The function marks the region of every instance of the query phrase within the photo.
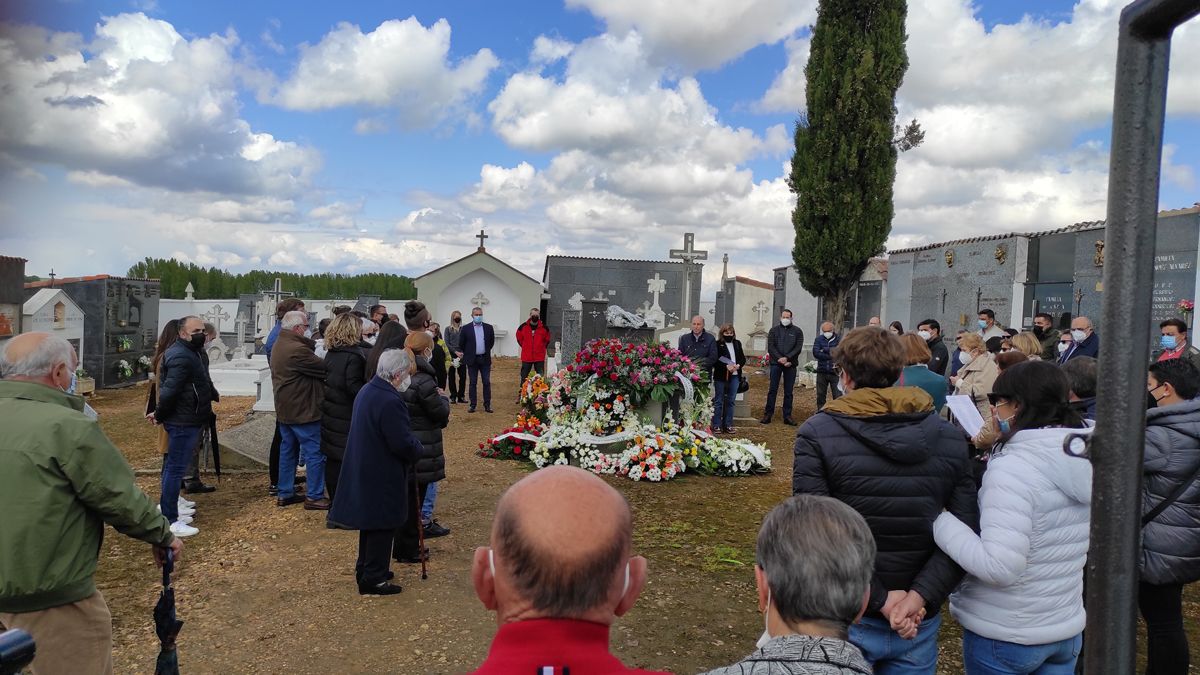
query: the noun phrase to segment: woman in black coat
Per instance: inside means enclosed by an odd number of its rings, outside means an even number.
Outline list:
[[[442,430],[447,426],[450,415],[450,399],[440,394],[434,369],[429,361],[433,347],[432,338],[424,331],[410,332],[404,345],[414,356],[416,367],[409,388],[401,394],[409,410],[412,431],[424,449],[416,465],[417,505],[424,502],[429,484],[445,479],[445,462],[443,452]],[[411,511],[404,525],[396,535],[393,554],[399,562],[420,562],[417,528],[421,527],[420,508]]]
[[[331,500],[335,495],[350,427],[355,398],[365,383],[366,353],[361,346],[361,319],[348,313],[335,318],[325,332],[325,346],[327,351],[324,361],[326,375],[323,401],[321,405],[322,416],[321,433],[321,451],[325,456],[325,481]]]
[[[714,432],[732,433],[735,401],[741,378],[741,370],[746,361],[742,345],[736,338],[735,329],[731,323],[725,323],[718,333],[717,361],[713,370],[714,414],[711,425]]]

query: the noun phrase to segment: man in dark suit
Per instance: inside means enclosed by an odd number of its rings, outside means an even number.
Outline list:
[[[692,331],[681,336],[678,342],[678,350],[691,359],[699,371],[708,374],[711,380],[713,367],[717,363],[718,355],[717,343],[715,337],[705,330],[705,319],[698,315],[692,318],[691,323]]]
[[[1086,356],[1098,358],[1099,354],[1099,337],[1095,334],[1093,325],[1089,318],[1081,316],[1073,319],[1071,323],[1071,334],[1072,342],[1064,352],[1060,354],[1058,362],[1061,366],[1071,359]]]
[[[493,325],[483,322],[483,313],[480,307],[472,309],[472,324],[463,328],[460,333],[460,350],[463,365],[467,368],[469,380],[469,412],[475,412],[477,405],[477,381],[482,378],[484,410],[492,414],[490,373],[491,367],[491,352],[494,347],[495,338]]]

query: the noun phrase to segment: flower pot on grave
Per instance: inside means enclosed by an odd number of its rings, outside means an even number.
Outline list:
[[[76,385],[76,389],[75,393],[79,395],[86,395],[94,393],[95,389],[95,379],[90,377],[84,378],[77,378]]]

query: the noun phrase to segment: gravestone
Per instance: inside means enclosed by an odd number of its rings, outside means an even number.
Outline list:
[[[273,387],[273,380],[269,368],[259,371],[259,377],[256,384],[256,402],[251,409],[257,412],[269,412],[274,413],[275,409]],[[252,362],[260,357],[265,360],[266,356],[256,355]]]
[[[572,362],[582,346],[582,309],[567,309],[562,312],[561,352],[556,349],[556,354],[560,355],[560,363],[564,364]]]
[[[607,315],[608,300],[602,299],[584,299],[582,303],[581,332],[581,343],[585,345],[595,339],[607,337],[608,328]]]
[[[223,396],[258,396],[259,391],[258,385],[268,368],[266,359],[261,357],[250,359],[242,359],[219,363],[213,363],[210,367],[209,372],[216,390]],[[273,411],[273,396],[269,408]]]
[[[369,314],[370,307],[381,303],[382,296],[378,295],[359,295],[355,303],[352,308],[352,311],[360,311]],[[388,309],[389,313],[403,314],[402,312],[390,307]]]
[[[216,337],[206,348],[206,352],[209,358],[210,366],[224,363],[228,361],[227,353],[228,349],[220,337]]]

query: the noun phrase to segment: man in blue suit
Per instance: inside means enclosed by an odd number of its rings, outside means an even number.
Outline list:
[[[483,322],[483,313],[480,307],[472,309],[472,324],[461,329],[459,350],[462,354],[462,363],[467,369],[469,384],[469,413],[476,412],[477,402],[477,381],[482,378],[484,410],[492,414],[490,373],[491,367],[491,352],[494,347],[495,338],[493,325]]]

